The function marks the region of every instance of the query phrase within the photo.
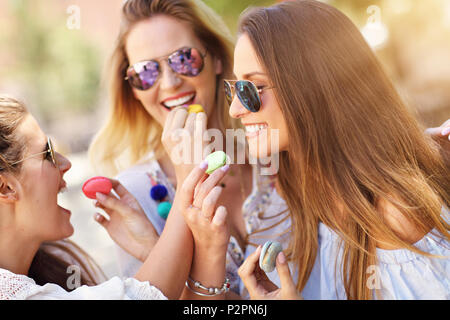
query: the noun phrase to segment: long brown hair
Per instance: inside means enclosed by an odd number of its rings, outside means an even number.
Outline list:
[[[442,206],[449,207],[450,200],[449,169],[445,165],[437,147],[410,114],[370,48],[354,24],[343,14],[331,6],[317,1],[299,0],[280,3],[268,8],[253,8],[242,14],[238,31],[249,36],[259,60],[273,83],[275,96],[287,123],[289,139],[289,150],[280,153],[279,183],[291,214],[293,235],[288,252],[298,267],[298,290],[302,291],[313,268],[318,247],[318,225],[320,221],[341,235],[343,254],[341,265],[347,299],[372,299],[374,294],[366,285],[368,279],[367,268],[377,263],[375,246],[380,241],[420,253],[426,254],[401,238],[387,223],[379,208],[380,201],[387,201],[421,232],[425,233],[434,228],[443,237],[449,240],[449,226],[441,215]]]
[[[222,62],[223,72],[216,77],[216,104],[212,116],[216,116],[222,129],[231,128],[225,96],[222,87],[222,80],[232,77],[234,42],[228,29],[220,17],[210,8],[200,0],[129,0],[123,5],[120,32],[109,65],[110,112],[107,121],[95,138],[90,148],[89,154],[91,163],[109,175],[113,175],[128,165],[136,163],[151,151],[155,152],[156,159],[162,155],[161,133],[162,129],[158,122],[152,118],[143,106],[141,102],[134,97],[131,87],[124,79],[129,63],[125,48],[126,39],[130,31],[137,23],[158,15],[166,15],[188,24],[203,45],[211,55]],[[119,163],[118,158],[124,162]]]
[[[49,283],[57,284],[69,291],[76,289],[68,284],[68,279],[71,274],[67,272],[70,265],[77,265],[80,269],[80,285],[94,285],[105,279],[105,277],[101,270],[85,251],[71,241],[67,240],[61,240],[53,242],[43,243],[38,250],[33,260],[29,270],[28,276],[35,280],[37,284],[42,285]],[[19,174],[21,169],[21,163],[13,164],[24,158],[23,157],[25,146],[23,139],[17,135],[16,130],[28,113],[24,104],[16,99],[5,95],[0,95],[0,174],[6,173]]]

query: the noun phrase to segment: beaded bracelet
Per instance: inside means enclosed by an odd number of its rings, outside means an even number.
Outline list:
[[[201,296],[205,296],[210,297],[220,295],[220,294],[228,292],[230,287],[230,282],[228,278],[225,278],[224,284],[223,284],[221,288],[212,287],[210,288],[204,286],[198,281],[196,281],[188,277],[188,279],[185,283],[185,286],[189,289],[194,293]],[[202,290],[208,291],[208,293],[204,293],[196,291],[195,289],[190,286],[188,280],[192,282],[194,283],[194,287],[197,288],[204,289]]]

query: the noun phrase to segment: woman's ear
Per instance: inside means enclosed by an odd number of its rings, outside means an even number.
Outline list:
[[[10,175],[4,174],[0,174],[0,203],[12,203],[18,200],[18,194],[16,188],[16,182],[15,178]]]

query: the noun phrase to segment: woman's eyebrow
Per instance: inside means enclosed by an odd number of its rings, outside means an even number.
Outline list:
[[[243,75],[244,80],[245,79],[248,79],[254,76],[266,76],[266,74],[262,72],[256,71],[254,72],[248,73]]]

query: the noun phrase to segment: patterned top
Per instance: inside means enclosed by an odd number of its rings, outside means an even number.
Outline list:
[[[259,244],[263,244],[268,240],[275,240],[283,244],[283,248],[287,247],[288,236],[287,231],[290,225],[290,221],[285,203],[276,193],[274,185],[274,177],[260,175],[259,166],[253,166],[253,187],[251,195],[244,202],[242,210],[248,236],[248,244],[244,252],[235,238],[231,235],[226,258],[226,276],[230,281],[230,290],[248,299],[248,294],[238,276],[237,270],[247,256],[253,252]],[[165,226],[165,220],[159,217],[157,210],[158,203],[149,196],[152,185],[149,175],[157,177],[158,183],[168,187],[168,201],[173,202],[175,191],[165,174],[160,167],[158,161],[150,160],[144,163],[136,165],[120,173],[117,178],[121,183],[138,201],[159,235]],[[123,277],[130,277],[136,273],[142,263],[116,245],[120,269]],[[275,271],[268,275],[271,280],[279,285],[278,275]],[[265,230],[268,226],[273,228]]]

